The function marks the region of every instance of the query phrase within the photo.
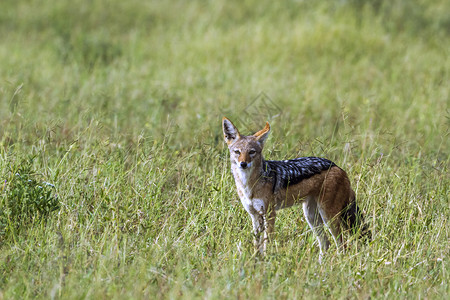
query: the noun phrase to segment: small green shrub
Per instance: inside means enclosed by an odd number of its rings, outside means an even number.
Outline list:
[[[16,233],[19,233],[24,225],[29,225],[37,221],[44,220],[50,213],[59,209],[60,205],[55,192],[55,187],[53,184],[39,180],[37,175],[32,168],[32,158],[21,163],[19,167],[15,170],[11,169],[8,179],[5,179],[2,185],[0,199],[0,244],[7,240]]]

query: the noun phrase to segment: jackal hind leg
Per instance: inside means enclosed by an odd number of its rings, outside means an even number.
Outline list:
[[[330,242],[327,237],[324,228],[324,223],[320,214],[316,199],[313,197],[307,197],[303,203],[303,210],[306,220],[316,237],[319,244],[320,252],[319,261],[321,261],[324,254],[330,246]]]
[[[344,185],[340,185],[335,184],[335,185],[325,190],[321,196],[319,204],[319,211],[323,220],[331,234],[339,250],[345,250],[345,245],[343,240],[344,224],[342,224],[342,220],[341,213],[342,207],[347,203],[350,198],[349,191],[350,188]]]
[[[319,207],[319,211],[323,221],[325,225],[331,234],[339,250],[340,249],[344,249],[343,236],[343,232],[342,227],[341,220],[339,216],[339,213],[335,214],[331,214],[326,212],[326,211]]]

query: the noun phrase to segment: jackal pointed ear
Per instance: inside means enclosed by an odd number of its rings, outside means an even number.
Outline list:
[[[265,127],[261,130],[257,132],[253,135],[260,144],[263,145],[269,134],[270,130],[270,126],[268,122],[267,121]]]
[[[240,138],[240,134],[238,130],[233,124],[232,122],[225,117],[223,117],[222,122],[223,131],[224,135],[225,142],[229,145],[230,145],[236,141]]]

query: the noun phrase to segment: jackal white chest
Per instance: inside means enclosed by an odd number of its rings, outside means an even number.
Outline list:
[[[254,197],[252,189],[254,188],[250,183],[250,174],[251,176],[250,170],[243,170],[239,168],[234,168],[232,169],[237,189],[241,202],[246,211],[252,214],[256,212],[259,214],[264,214],[266,210],[267,206],[267,201],[258,197]]]

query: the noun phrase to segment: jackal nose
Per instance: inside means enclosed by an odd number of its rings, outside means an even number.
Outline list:
[[[240,164],[241,168],[245,169],[246,167],[247,169],[247,163],[245,162],[241,162]]]

